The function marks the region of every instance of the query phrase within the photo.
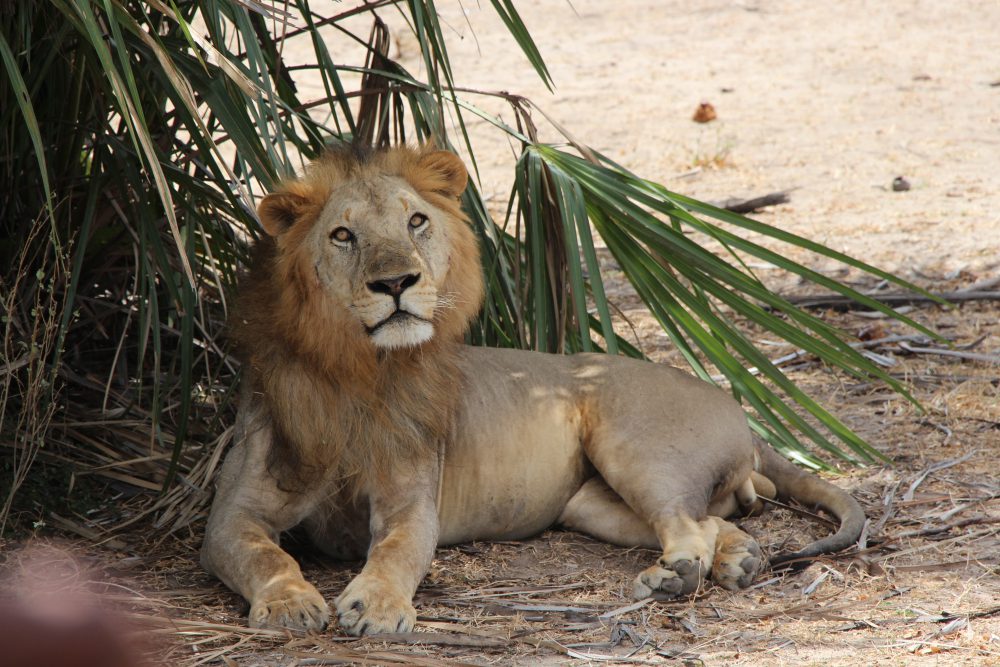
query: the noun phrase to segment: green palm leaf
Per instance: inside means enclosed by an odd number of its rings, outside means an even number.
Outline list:
[[[479,93],[455,82],[442,20],[433,0],[336,5],[335,14],[304,0],[277,6],[243,0],[14,0],[14,11],[0,11],[0,169],[6,186],[0,204],[0,266],[18,266],[17,258],[32,258],[39,271],[64,258],[71,271],[59,295],[58,336],[43,365],[54,405],[63,389],[74,397],[59,403],[63,422],[85,424],[53,440],[96,468],[143,460],[133,476],[164,488],[161,520],[179,526],[192,515],[172,513],[179,489],[207,489],[213,468],[203,456],[225,443],[237,370],[223,349],[226,298],[258,230],[254,209],[257,198],[330,144],[363,136],[380,145],[411,139],[460,144],[477,167],[465,117],[472,113],[522,145],[505,218],[494,222],[474,182],[464,194],[464,205],[480,242],[488,298],[468,337],[471,343],[562,352],[595,351],[642,356],[608,296],[599,265],[603,252],[613,259],[695,374],[727,385],[746,405],[753,428],[799,461],[822,466],[804,441],[852,461],[874,461],[878,453],[800,389],[756,348],[735,322],[748,321],[850,375],[881,380],[909,399],[904,387],[848,344],[845,334],[768,290],[747,266],[763,260],[933,336],[915,321],[783,254],[781,246],[799,248],[915,291],[921,290],[891,274],[804,238],[687,197],[641,178],[580,143],[545,115],[575,150],[537,142],[531,102],[511,94],[498,94],[512,106],[513,126],[478,108]],[[380,20],[360,34],[346,20],[389,7],[402,12],[419,42],[423,76],[418,78],[388,57],[389,34]],[[546,87],[554,85],[539,48],[511,0],[490,0],[492,6]],[[123,418],[146,425],[140,434],[111,447],[108,432]],[[323,30],[343,33],[364,51],[354,59],[332,50]],[[35,294],[47,280],[29,269],[23,277],[6,275],[2,284]],[[8,340],[30,328],[31,309],[6,311]],[[0,411],[18,409],[21,375],[10,373]],[[312,50],[307,62],[289,66],[285,47],[294,40]],[[323,92],[313,100],[299,92],[306,76]],[[706,241],[725,249],[723,257],[707,250]],[[2,437],[15,441],[24,433],[6,430]]]

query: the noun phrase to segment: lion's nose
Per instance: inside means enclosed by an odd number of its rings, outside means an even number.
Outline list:
[[[404,291],[418,282],[420,278],[420,274],[407,274],[399,276],[375,280],[367,283],[368,288],[373,292],[390,295],[394,298],[398,298]]]

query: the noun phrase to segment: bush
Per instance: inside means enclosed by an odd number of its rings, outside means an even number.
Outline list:
[[[98,475],[124,494],[161,491],[157,501],[127,506],[128,523],[155,512],[160,525],[176,528],[194,518],[207,500],[212,473],[231,434],[231,395],[239,370],[226,355],[223,333],[227,295],[257,229],[255,199],[331,142],[360,141],[374,144],[455,137],[474,156],[463,122],[477,93],[456,87],[433,1],[413,0],[401,4],[421,47],[428,80],[419,80],[388,58],[389,33],[376,14],[396,2],[378,1],[322,16],[302,0],[275,9],[250,0],[102,0],[16,0],[0,6],[0,57],[6,80],[0,81],[0,166],[5,184],[0,202],[0,265],[11,267],[3,278],[4,370],[0,409],[3,447],[13,453],[3,473],[11,478],[0,527],[33,463],[70,464],[78,475]],[[674,193],[641,178],[567,136],[568,146],[543,145],[534,138],[531,102],[508,94],[518,127],[487,118],[522,144],[506,221],[496,226],[473,184],[463,201],[481,241],[489,295],[470,342],[564,352],[595,350],[640,355],[612,329],[613,309],[606,299],[592,235],[596,230],[635,289],[697,374],[710,380],[713,366],[749,408],[753,428],[783,451],[813,465],[823,465],[797,440],[799,435],[849,460],[873,460],[879,454],[790,382],[732,323],[730,315],[747,319],[839,368],[901,387],[847,344],[842,333],[767,290],[741,258],[757,257],[920,328],[903,316],[742,236],[747,231],[810,250],[914,290],[900,279],[800,237]],[[510,0],[491,2],[542,79],[549,81],[544,62]],[[366,63],[336,65],[320,35],[320,26],[337,27],[365,46]],[[315,59],[293,68],[283,60],[282,44],[308,39]],[[305,76],[321,81],[326,95],[302,100],[296,84]],[[371,33],[354,35],[343,23],[361,12],[373,16]],[[699,238],[719,243],[731,254],[729,264],[697,243]],[[848,447],[838,448],[823,429]]]

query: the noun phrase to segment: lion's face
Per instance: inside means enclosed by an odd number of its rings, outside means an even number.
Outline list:
[[[361,324],[374,345],[385,349],[419,345],[434,336],[434,320],[438,309],[448,305],[449,295],[441,292],[449,264],[450,245],[448,216],[422,197],[400,177],[378,174],[368,178],[349,179],[334,189],[306,241],[312,247],[317,278],[330,296],[346,306]]]
[[[315,297],[337,311],[345,329],[352,329],[376,347],[386,349],[416,347],[432,339],[443,327],[450,336],[462,330],[479,305],[481,288],[476,243],[456,204],[468,177],[458,157],[442,151],[417,151],[402,148],[376,155],[370,163],[345,169],[338,162],[316,163],[302,179],[286,183],[280,191],[263,199],[259,210],[262,224],[277,240],[280,257],[286,266],[291,264]]]

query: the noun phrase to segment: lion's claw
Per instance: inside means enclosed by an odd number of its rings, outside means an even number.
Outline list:
[[[318,591],[311,585],[303,581],[287,584],[280,588],[266,592],[252,602],[249,617],[249,626],[256,628],[281,628],[309,632],[320,632],[328,626],[330,615],[329,607]]]
[[[408,598],[376,582],[360,576],[351,582],[336,602],[339,625],[349,634],[356,636],[397,632],[407,632],[413,629],[416,619],[416,612]]]

